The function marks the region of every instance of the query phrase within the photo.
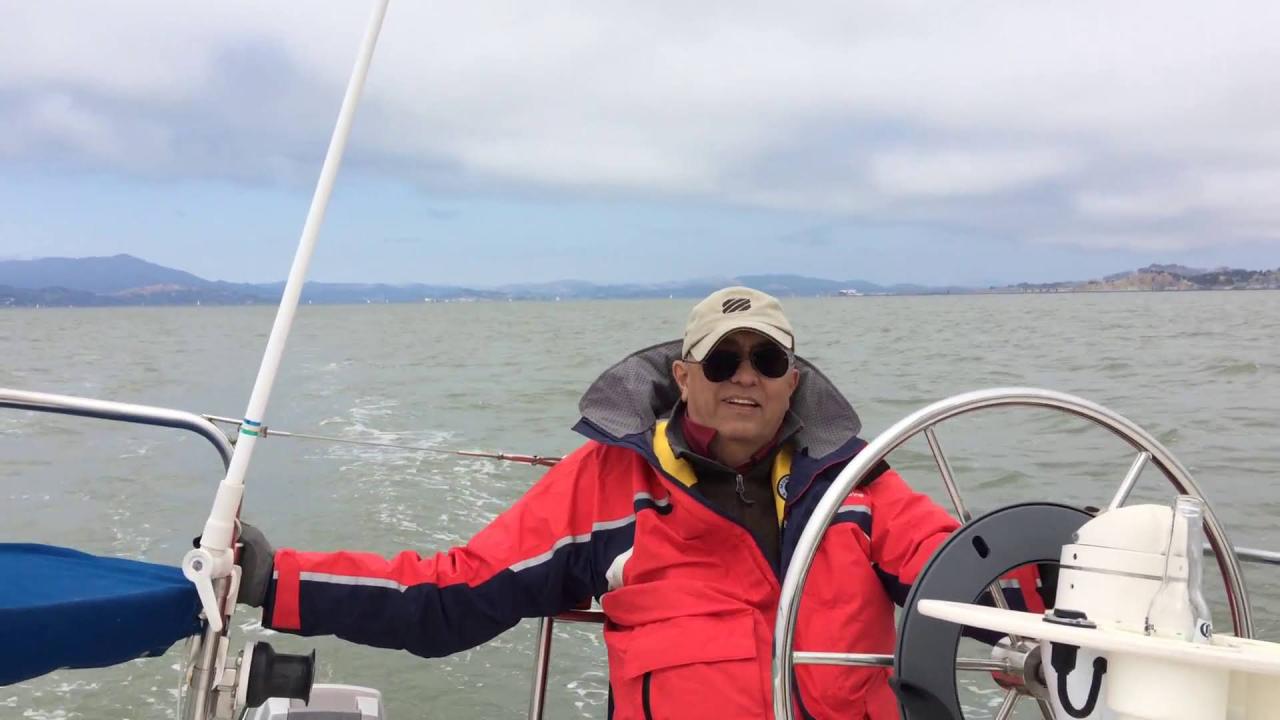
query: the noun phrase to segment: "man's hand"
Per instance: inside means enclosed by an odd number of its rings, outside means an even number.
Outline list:
[[[239,542],[242,546],[237,563],[242,570],[237,602],[254,607],[262,607],[265,602],[274,567],[274,550],[261,531],[249,524],[241,521]]]

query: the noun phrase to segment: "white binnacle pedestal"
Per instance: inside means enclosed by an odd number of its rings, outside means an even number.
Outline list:
[[[1216,635],[1211,644],[1199,644],[1116,629],[1075,627],[1046,622],[1042,615],[946,601],[920,600],[916,608],[926,616],[963,625],[1071,645],[1094,652],[1109,659],[1105,702],[1119,720],[1280,720],[1280,644]]]
[[[1270,674],[1231,672],[1230,677],[1228,720],[1275,720],[1280,717],[1280,678]],[[1228,637],[1222,639],[1242,648],[1250,648],[1263,653],[1268,653],[1280,658],[1280,647],[1276,643]]]
[[[1135,505],[1105,512],[1079,528],[1073,543],[1063,546],[1054,607],[1082,612],[1098,627],[1117,630],[1144,627],[1151,599],[1161,587],[1173,514],[1170,507],[1161,505]],[[1093,663],[1097,655],[1088,648],[1078,650],[1076,667],[1066,678],[1067,695],[1079,702],[1088,697],[1093,677]],[[1049,646],[1046,642],[1040,649],[1046,686],[1056,688],[1058,672],[1053,668]],[[1084,720],[1117,720],[1116,713],[1102,701]],[[1056,691],[1050,693],[1049,700],[1058,718],[1069,718]],[[1113,675],[1109,671],[1102,681],[1104,699]],[[1187,572],[1184,565],[1178,570],[1183,578]],[[1161,618],[1161,624],[1177,618]]]

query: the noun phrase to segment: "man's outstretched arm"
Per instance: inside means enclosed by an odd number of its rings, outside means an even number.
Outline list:
[[[274,554],[274,576],[265,598],[264,626],[305,635],[331,634],[360,644],[401,649],[426,657],[443,656],[479,645],[515,625],[521,618],[555,615],[605,591],[604,573],[615,556],[632,545],[635,513],[629,493],[602,494],[597,459],[601,447],[590,442],[552,469],[512,507],[497,517],[466,545],[425,557],[408,550],[389,559],[377,554],[347,551],[320,553],[282,549]]]

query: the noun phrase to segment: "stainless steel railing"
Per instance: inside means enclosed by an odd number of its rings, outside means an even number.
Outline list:
[[[62,414],[180,429],[196,433],[210,442],[221,457],[224,469],[230,463],[233,447],[227,436],[211,422],[200,415],[168,408],[64,395],[0,388],[0,406],[23,410]]]

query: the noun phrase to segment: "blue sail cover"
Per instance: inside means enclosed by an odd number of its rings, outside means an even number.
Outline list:
[[[0,686],[36,677],[60,668],[88,668],[108,666],[141,657],[162,655],[173,643],[200,630],[200,604],[194,586],[184,578],[179,568],[118,558],[98,557],[77,551],[45,545],[0,543]]]

